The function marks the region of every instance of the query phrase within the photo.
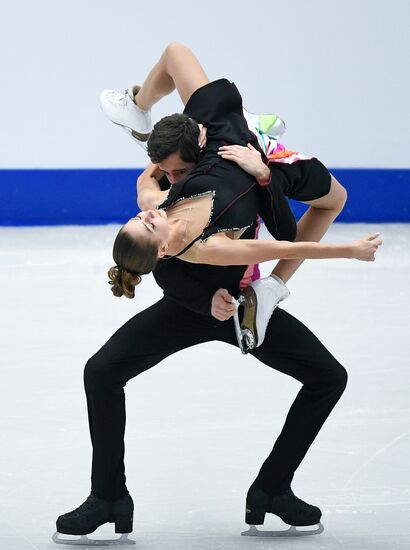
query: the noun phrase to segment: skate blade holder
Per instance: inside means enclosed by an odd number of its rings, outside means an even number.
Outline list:
[[[57,532],[53,534],[52,539],[56,544],[72,545],[92,547],[90,546],[126,546],[135,545],[136,541],[128,538],[129,534],[122,534],[120,538],[114,539],[89,539],[87,535],[63,535]],[[76,536],[81,537],[76,539],[70,538],[63,538],[66,536]]]
[[[130,137],[135,141],[136,141],[141,148],[146,152],[147,152],[147,142],[149,138],[150,134],[142,134],[138,132],[137,132],[131,128],[115,122],[111,120],[112,123],[116,125],[121,127],[127,134]],[[104,111],[100,104],[100,108],[103,113]]]
[[[250,525],[248,530],[241,533],[242,536],[269,537],[275,538],[280,537],[293,537],[304,536],[317,535],[321,534],[324,530],[324,526],[320,523],[312,526],[302,526],[304,527],[290,526],[288,529],[271,531],[259,531],[255,525]]]
[[[256,347],[254,335],[252,333],[248,328],[242,328],[239,319],[238,311],[240,306],[245,307],[246,302],[246,298],[243,294],[239,294],[238,299],[233,299],[233,302],[236,307],[236,311],[234,317],[234,323],[235,331],[238,343],[242,354],[247,354],[248,352]]]
[[[129,136],[146,152],[147,152],[147,143],[148,137],[142,134],[140,134],[128,127],[124,126],[121,125],[122,128],[127,134]]]

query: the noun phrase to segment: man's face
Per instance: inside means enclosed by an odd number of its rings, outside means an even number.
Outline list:
[[[170,183],[173,184],[177,182],[186,176],[194,167],[196,163],[190,162],[186,162],[181,159],[180,154],[176,152],[167,157],[167,158],[158,164],[159,169],[166,175]]]

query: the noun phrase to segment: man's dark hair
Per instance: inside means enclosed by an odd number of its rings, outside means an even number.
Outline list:
[[[165,117],[156,123],[152,131],[147,144],[148,155],[153,163],[157,164],[163,161],[172,154],[179,152],[181,159],[185,162],[192,162],[196,164],[199,160],[200,149],[198,144],[199,134],[199,128],[197,123],[186,115],[177,113]]]

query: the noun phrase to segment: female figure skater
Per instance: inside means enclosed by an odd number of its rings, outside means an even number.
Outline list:
[[[195,187],[189,185],[190,175],[172,186],[171,191],[150,190],[150,195],[154,203],[161,204],[159,208],[142,211],[126,223],[120,230],[115,240],[112,254],[117,265],[108,270],[114,296],[134,297],[134,288],[141,280],[141,275],[151,272],[159,261],[177,257],[186,262],[224,266],[256,264],[275,259],[309,259],[354,258],[365,261],[374,261],[374,255],[381,243],[376,233],[347,244],[325,244],[313,242],[298,242],[266,240],[239,239],[246,229],[255,223],[259,208],[258,195],[250,192],[257,186],[256,181],[247,189],[237,189],[236,180],[229,185],[216,178],[214,188],[209,189],[209,182],[202,178],[195,178]],[[200,185],[207,182],[205,189]],[[191,195],[189,189],[196,192]]]
[[[219,146],[256,144],[243,119],[239,92],[225,80],[210,84],[197,61],[186,47],[174,44],[168,48],[140,90],[137,111],[143,120],[150,105],[177,87],[186,106],[187,117],[159,127],[159,139],[152,133],[147,147],[152,160],[166,172],[171,181],[182,174],[187,177],[174,183],[161,210],[149,207],[123,229],[116,244],[117,266],[112,273],[113,289],[131,294],[140,274],[151,268],[158,258],[181,253],[186,261],[175,258],[159,261],[154,273],[164,289],[164,298],[132,318],[87,362],[84,377],[93,452],[90,496],[80,507],[57,518],[57,532],[85,535],[107,522],[114,522],[117,534],[132,532],[133,504],[125,483],[124,456],[125,404],[124,387],[129,380],[157,364],[171,354],[196,344],[216,340],[237,346],[233,324],[215,319],[203,305],[217,288],[238,289],[246,267],[238,263],[283,256],[289,258],[355,256],[370,260],[380,243],[377,239],[365,239],[341,249],[312,243],[291,244],[296,234],[285,222],[287,213],[281,213],[282,201],[263,205],[257,190],[270,189],[270,184],[263,188],[235,164],[219,157]],[[320,522],[320,509],[300,500],[291,490],[293,475],[332,409],[344,391],[347,379],[346,371],[307,328],[290,314],[277,307],[271,317],[263,344],[249,353],[264,363],[299,380],[303,384],[288,414],[281,433],[247,494],[245,519],[248,524],[262,524],[266,513],[274,513],[291,525],[311,525]],[[240,241],[254,229],[254,218],[264,209],[273,216],[264,216],[267,226],[283,240],[288,229],[289,243]],[[196,138],[195,146],[186,150],[182,145],[191,126],[189,117],[208,126],[208,142],[206,152],[200,157]],[[137,235],[147,242],[153,254],[147,266],[134,266],[134,245]],[[153,205],[160,197],[155,178],[149,176],[141,200]],[[330,194],[333,181],[328,174],[316,198]],[[307,187],[306,168],[297,181],[289,180],[288,185]],[[149,126],[141,127],[137,123],[133,130],[143,137]],[[125,111],[132,106],[118,98]],[[229,266],[225,266],[225,254],[229,255]],[[169,136],[175,127],[177,138]],[[221,193],[222,181],[228,189]],[[126,115],[126,125],[133,128]],[[296,264],[290,264],[289,274]]]

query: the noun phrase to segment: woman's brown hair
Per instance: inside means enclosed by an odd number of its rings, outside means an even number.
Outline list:
[[[113,248],[113,259],[117,265],[112,267],[108,271],[109,283],[112,287],[111,290],[115,296],[120,297],[124,295],[128,298],[132,299],[135,295],[135,288],[141,281],[141,275],[149,273],[153,270],[158,260],[158,245],[154,242],[148,239],[137,239],[133,237],[122,227],[115,240]]]

